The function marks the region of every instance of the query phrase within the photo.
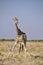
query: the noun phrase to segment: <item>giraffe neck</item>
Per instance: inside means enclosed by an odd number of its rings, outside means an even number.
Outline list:
[[[18,35],[18,28],[17,24],[15,24],[16,30],[16,35]]]

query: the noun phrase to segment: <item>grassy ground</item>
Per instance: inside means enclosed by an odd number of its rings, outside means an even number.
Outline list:
[[[9,46],[12,46],[14,43],[14,41],[0,41],[0,65],[43,65],[43,41],[38,41],[40,42],[36,41],[38,42],[34,41],[27,41],[27,51],[30,55],[27,54],[26,58],[25,59],[25,55],[24,51],[21,51],[20,55],[18,52],[19,48],[19,44],[17,45],[13,51],[13,53],[12,51],[10,55],[9,52]]]

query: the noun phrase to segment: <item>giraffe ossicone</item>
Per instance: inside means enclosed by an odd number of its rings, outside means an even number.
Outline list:
[[[14,20],[13,21],[17,24],[18,24],[19,19],[16,17],[12,19]]]

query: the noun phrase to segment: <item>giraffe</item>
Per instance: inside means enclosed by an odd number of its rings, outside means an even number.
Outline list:
[[[13,20],[15,24],[16,31],[16,35],[15,44],[13,45],[12,52],[17,43],[20,43],[19,54],[22,48],[22,51],[24,48],[26,54],[26,42],[27,38],[26,33],[22,32],[18,27],[18,20],[15,16],[15,18],[13,18]]]

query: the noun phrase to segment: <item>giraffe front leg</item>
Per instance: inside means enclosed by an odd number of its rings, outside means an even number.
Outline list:
[[[15,47],[17,43],[17,42],[16,40],[13,46],[12,50],[12,52]]]

